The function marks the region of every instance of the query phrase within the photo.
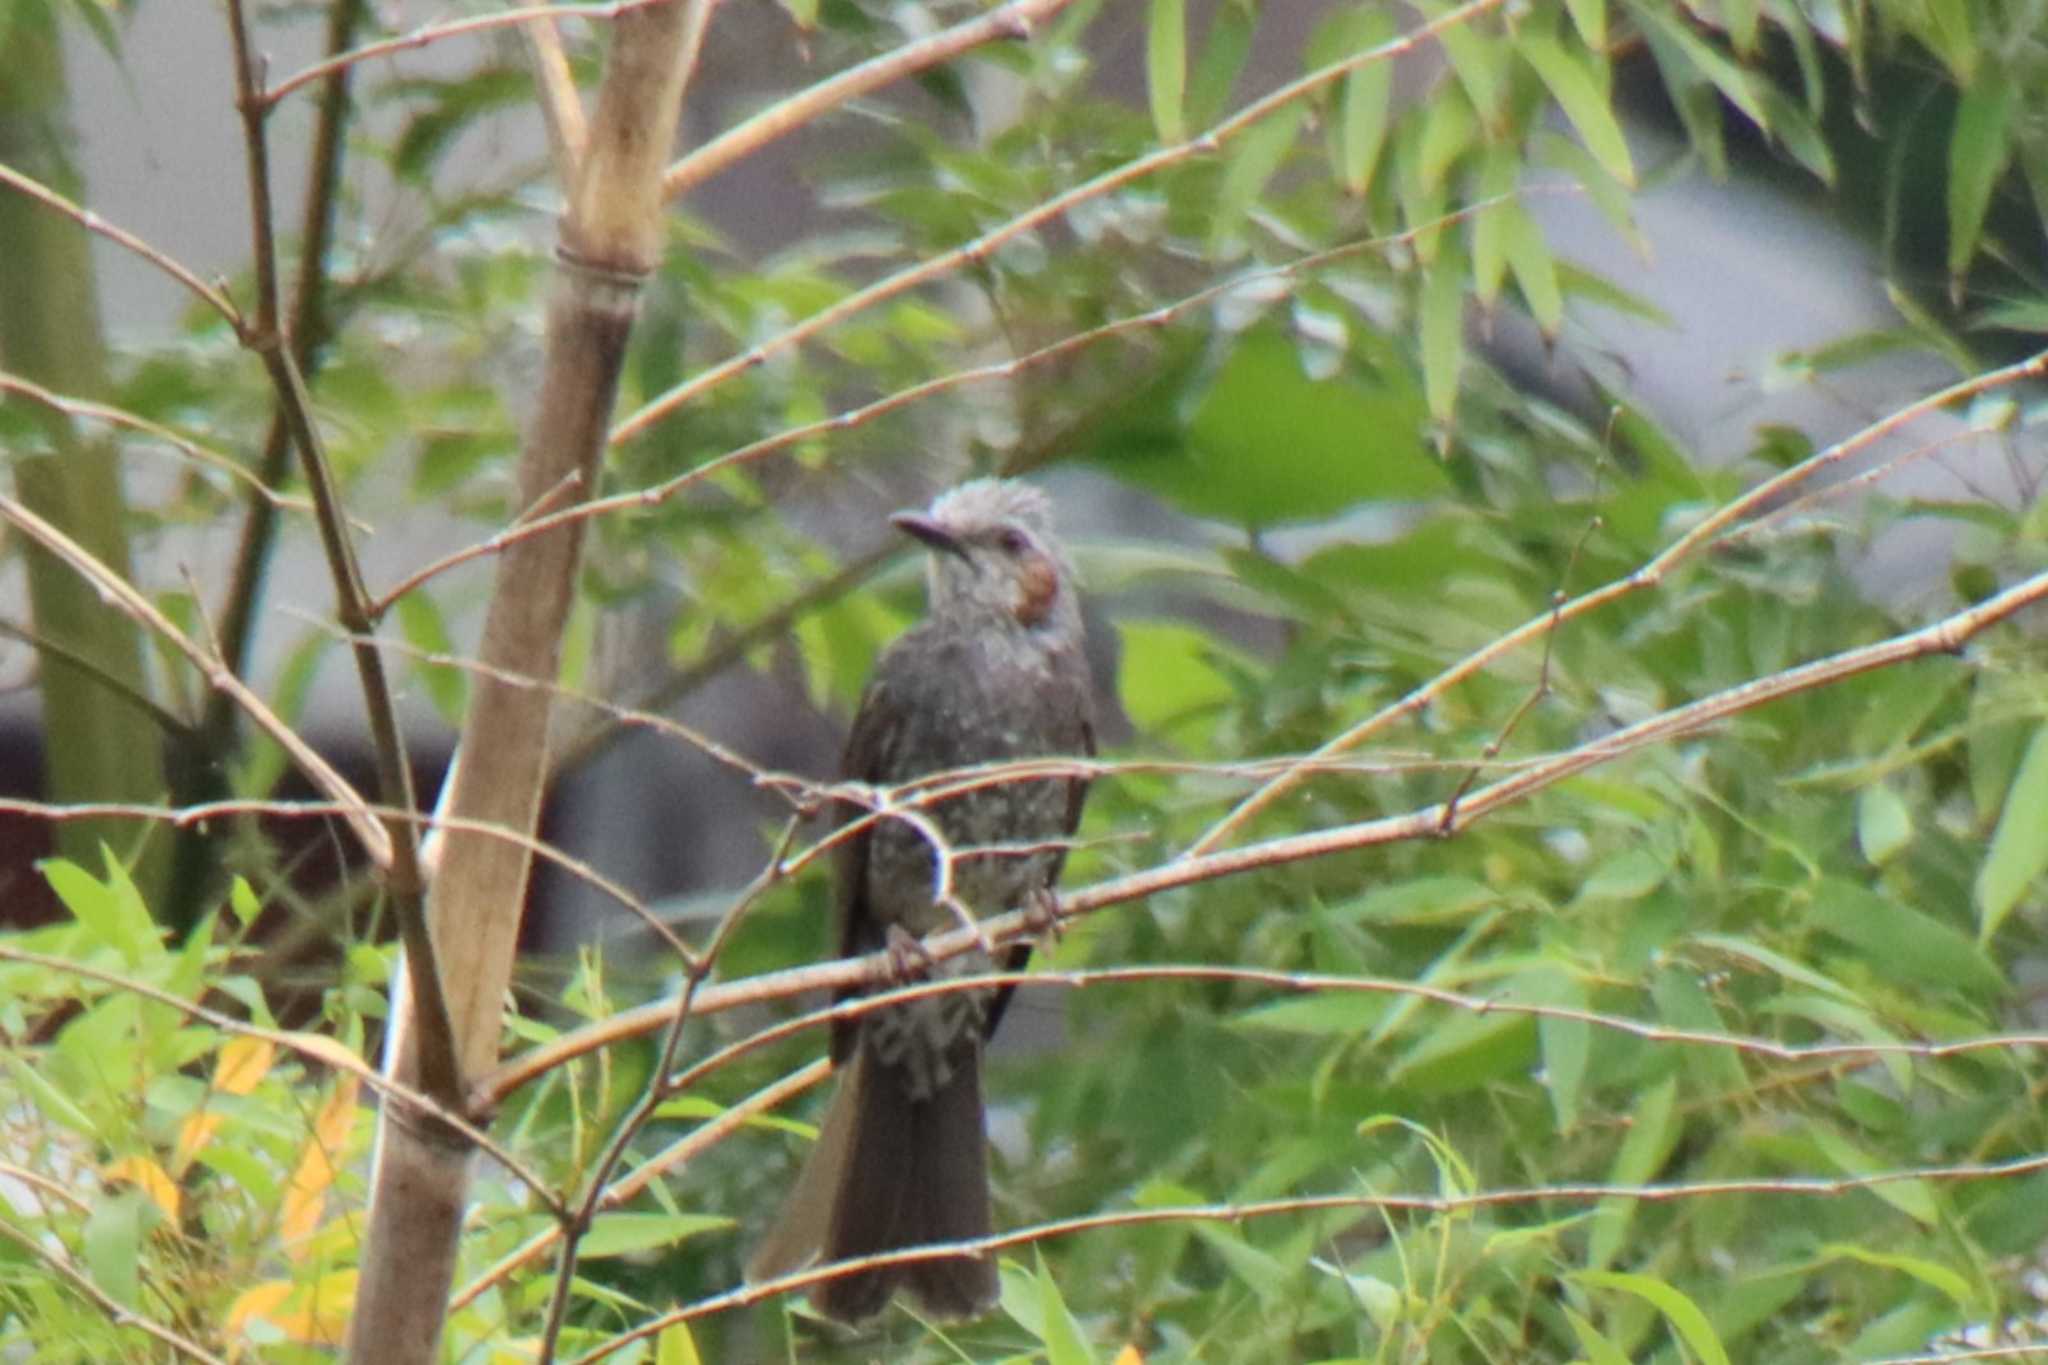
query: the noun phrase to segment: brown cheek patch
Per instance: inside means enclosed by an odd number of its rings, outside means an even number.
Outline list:
[[[1016,612],[1017,619],[1025,625],[1034,626],[1042,622],[1049,613],[1058,590],[1058,574],[1053,565],[1042,556],[1034,556],[1020,568],[1020,586]]]

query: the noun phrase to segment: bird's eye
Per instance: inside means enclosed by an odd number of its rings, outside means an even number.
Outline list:
[[[1020,531],[1012,528],[1002,530],[998,538],[998,544],[1005,553],[1012,555],[1021,555],[1027,548],[1029,543],[1027,537]]]

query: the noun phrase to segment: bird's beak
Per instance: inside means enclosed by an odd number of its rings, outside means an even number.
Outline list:
[[[901,511],[891,515],[889,520],[895,528],[921,541],[934,550],[953,555],[971,564],[972,559],[964,545],[948,528],[924,513],[912,511]]]

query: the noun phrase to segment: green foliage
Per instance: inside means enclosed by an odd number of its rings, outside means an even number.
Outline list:
[[[2046,201],[2041,131],[2016,92],[2038,88],[2041,44],[2015,9],[1882,1],[1818,19],[1799,6],[1570,0],[1451,19],[1402,79],[1372,53],[1405,31],[1383,6],[1335,5],[1302,46],[1296,96],[1244,123],[1250,56],[1276,6],[1080,3],[1034,38],[972,55],[1012,109],[997,119],[958,72],[839,114],[857,150],[805,170],[839,219],[770,254],[681,212],[634,337],[621,402],[628,420],[735,355],[762,356],[612,449],[599,492],[645,495],[594,523],[568,677],[581,684],[597,623],[657,605],[677,671],[721,657],[797,675],[818,706],[842,711],[917,599],[907,567],[848,580],[817,519],[791,514],[871,475],[1078,465],[1208,524],[1186,545],[1082,544],[1083,565],[1117,612],[1127,769],[1097,781],[1068,885],[1158,866],[1196,844],[1287,760],[1435,687],[1232,829],[1233,846],[1435,810],[1655,714],[1911,628],[1926,612],[1865,599],[1845,566],[1856,537],[1779,520],[1720,540],[1590,613],[1560,605],[1629,576],[1734,496],[1811,454],[1812,434],[1772,429],[1739,467],[1705,470],[1614,373],[1583,412],[1520,390],[1489,364],[1485,325],[1512,311],[1556,341],[1588,306],[1654,317],[1616,263],[1559,260],[1529,207],[1532,166],[1570,182],[1632,241],[1631,193],[1663,174],[1623,137],[1622,62],[1667,98],[1692,158],[1723,175],[1760,145],[1820,191],[1858,173],[1841,106],[1880,95],[1879,64],[1941,111],[1944,305],[1898,288],[1899,327],[1776,359],[1774,381],[1804,385],[1908,347],[1973,365],[1957,309],[2028,275],[2006,213],[2023,191]],[[1995,633],[1972,650],[1862,674],[1615,757],[1429,836],[1244,872],[1086,917],[1041,956],[1054,967],[1214,968],[1019,996],[1018,1011],[1059,1010],[1059,1047],[997,1058],[999,1224],[1129,1215],[1004,1253],[1001,1312],[951,1329],[888,1317],[877,1338],[841,1343],[775,1303],[673,1326],[639,1358],[1143,1361],[1819,1361],[1916,1352],[1945,1331],[2028,1312],[2048,1177],[1986,1170],[2044,1150],[2041,1059],[1991,1036],[2030,1028],[2027,969],[2041,957],[2048,716],[2036,648]],[[248,828],[228,861],[250,872],[182,942],[169,942],[121,866],[46,865],[65,922],[0,940],[8,1161],[38,1175],[0,1223],[0,1339],[52,1361],[127,1358],[152,1348],[77,1284],[224,1353],[316,1360],[354,1289],[366,1112],[336,1049],[360,1055],[382,1009],[389,953],[338,930],[351,897],[305,893]],[[314,401],[347,494],[431,508],[484,534],[519,516],[508,471],[544,283],[531,167],[452,191],[447,168],[530,90],[522,67],[496,58],[448,75],[365,79],[390,120],[355,144],[405,196],[405,224],[337,265]],[[451,1358],[523,1350],[548,1311],[554,1225],[522,1178],[577,1195],[657,1064],[644,1039],[581,1056],[512,1096],[492,1132],[528,1169],[485,1171],[461,1259]],[[563,1346],[576,1351],[727,1288],[809,1133],[800,1108],[755,1121],[597,1217],[582,1244]],[[195,319],[171,345],[127,359],[117,401],[179,439],[237,453],[258,448],[270,395],[216,320]],[[481,580],[451,573],[398,599],[384,633],[409,647],[414,686],[452,723],[467,710],[468,678],[421,656],[454,654]],[[1872,521],[1943,520],[1965,532],[1953,596],[1972,601],[2038,566],[2038,515],[1979,505],[1874,507]],[[632,1171],[815,1051],[814,1040],[746,1055],[665,1104],[627,1158]],[[725,950],[728,977],[790,965],[823,951],[824,883],[815,872],[773,894]],[[784,0],[823,71],[914,37],[922,7]],[[511,1025],[526,1048],[616,1011],[610,965],[593,957],[534,987],[549,1007]],[[776,338],[893,273],[997,234],[958,269],[784,348]],[[310,990],[254,966],[267,917],[341,936]],[[197,464],[151,516],[201,526],[236,516],[235,483]],[[1143,24],[1142,85],[1108,98],[1101,55],[1119,23]],[[272,700],[290,720],[335,639],[307,629]],[[1170,147],[1154,166],[1019,232],[1012,225],[1056,195]],[[225,766],[234,795],[270,796],[286,760],[264,741]],[[692,1024],[686,1065],[762,1022],[759,1013]],[[2040,331],[2048,307],[2016,287],[1983,322]],[[1447,687],[1443,673],[1528,622],[1542,633]],[[2038,413],[1977,410],[1977,430],[2032,433]],[[264,1031],[254,1036],[182,1007],[205,1003]],[[306,1035],[275,1034],[288,995]]]
[[[333,1340],[353,1281],[347,1229],[333,1220],[330,1203],[360,1201],[358,1170],[370,1130],[356,1077],[330,1064],[362,1045],[361,1023],[339,1007],[327,1013],[325,1033],[295,1052],[268,1013],[260,987],[242,971],[246,946],[210,915],[175,950],[162,940],[119,864],[109,857],[104,877],[59,860],[42,869],[73,918],[0,943],[0,978],[11,1080],[6,1144],[12,1180],[0,1236],[0,1338],[49,1362],[152,1358],[162,1346],[99,1310],[74,1284],[204,1345],[261,1344],[267,1360],[316,1359],[288,1341]],[[225,1000],[237,1001],[255,1027],[235,1030],[195,1009]]]

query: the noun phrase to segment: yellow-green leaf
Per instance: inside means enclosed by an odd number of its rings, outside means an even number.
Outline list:
[[[1626,140],[1611,108],[1608,83],[1603,74],[1562,46],[1552,35],[1531,25],[1518,40],[1520,50],[1571,123],[1587,149],[1614,180],[1633,187],[1637,181]]]
[[[1627,1355],[1618,1348],[1589,1321],[1566,1305],[1560,1305],[1591,1365],[1630,1365]]]
[[[1748,74],[1715,47],[1695,34],[1682,22],[1671,17],[1661,8],[1644,4],[1635,11],[1644,24],[1673,48],[1759,128],[1769,131],[1770,126],[1765,108]]]
[[[1185,0],[1151,0],[1147,52],[1148,89],[1153,120],[1161,141],[1168,144],[1181,142],[1185,138],[1186,38]]]
[[[1647,1275],[1587,1270],[1570,1277],[1578,1283],[1626,1292],[1652,1305],[1698,1358],[1707,1365],[1729,1365],[1729,1357],[1705,1314],[1691,1298],[1666,1281]]]
[[[1556,263],[1538,225],[1519,203],[1506,206],[1504,245],[1510,268],[1525,302],[1545,337],[1554,339],[1561,329],[1563,304]]]
[[[1877,1266],[1898,1270],[1915,1278],[1944,1294],[1965,1311],[1979,1309],[1983,1306],[1971,1291],[1969,1281],[1956,1271],[1921,1257],[1881,1252],[1848,1243],[1833,1243],[1821,1248],[1820,1255],[1827,1260],[1850,1259]]]
[[[1307,110],[1297,103],[1268,116],[1244,134],[1226,168],[1217,195],[1211,231],[1211,245],[1220,246],[1235,233],[1268,180],[1281,165],[1294,144]]]
[[[1347,191],[1360,196],[1369,188],[1385,142],[1391,101],[1391,62],[1374,61],[1348,74],[1342,87],[1339,144],[1339,172]],[[1376,46],[1393,36],[1393,24],[1383,13],[1373,11],[1360,20],[1357,32],[1363,46]]]
[[[1566,0],[1566,8],[1581,39],[1593,52],[1604,52],[1607,42],[1607,16],[1605,0]]]
[[[2012,779],[1993,837],[1975,883],[1980,941],[1989,941],[2027,888],[2048,865],[2048,755],[2048,725],[2037,728]]]
[[[1496,301],[1507,270],[1507,253],[1505,243],[1510,215],[1516,206],[1512,197],[1521,161],[1512,149],[1502,145],[1487,152],[1477,184],[1478,205],[1471,223],[1472,273],[1472,293],[1480,304],[1490,308]]]
[[[1962,91],[1950,140],[1947,205],[1949,232],[1948,266],[1952,277],[1961,276],[1975,255],[1990,197],[2010,155],[2010,126],[2017,95],[2015,83],[2001,71],[1985,69]]]
[[[1453,415],[1464,357],[1463,318],[1467,266],[1461,256],[1445,250],[1427,270],[1422,293],[1421,332],[1425,398],[1430,416],[1440,424],[1449,425]]]
[[[1865,1187],[1872,1194],[1925,1226],[1932,1227],[1939,1223],[1940,1216],[1932,1188],[1926,1180],[1915,1177],[1903,1177],[1898,1179],[1877,1181]],[[1883,1174],[1894,1168],[1860,1148],[1832,1128],[1817,1126],[1812,1129],[1814,1140],[1829,1160],[1845,1175],[1859,1177]]]
[[[1676,1091],[1676,1077],[1667,1077],[1642,1096],[1629,1117],[1627,1132],[1609,1172],[1610,1184],[1631,1186],[1644,1184],[1662,1165],[1678,1137],[1672,1121]],[[1595,1267],[1604,1267],[1617,1256],[1638,1201],[1628,1197],[1614,1197],[1601,1200],[1589,1239],[1588,1260]]]
[[[657,1338],[655,1360],[657,1365],[701,1365],[701,1357],[687,1322],[680,1322],[663,1329]]]
[[[1858,798],[1858,841],[1864,856],[1873,865],[1883,865],[1910,841],[1913,832],[1911,816],[1903,799],[1888,786],[1880,782],[1865,788]]]

